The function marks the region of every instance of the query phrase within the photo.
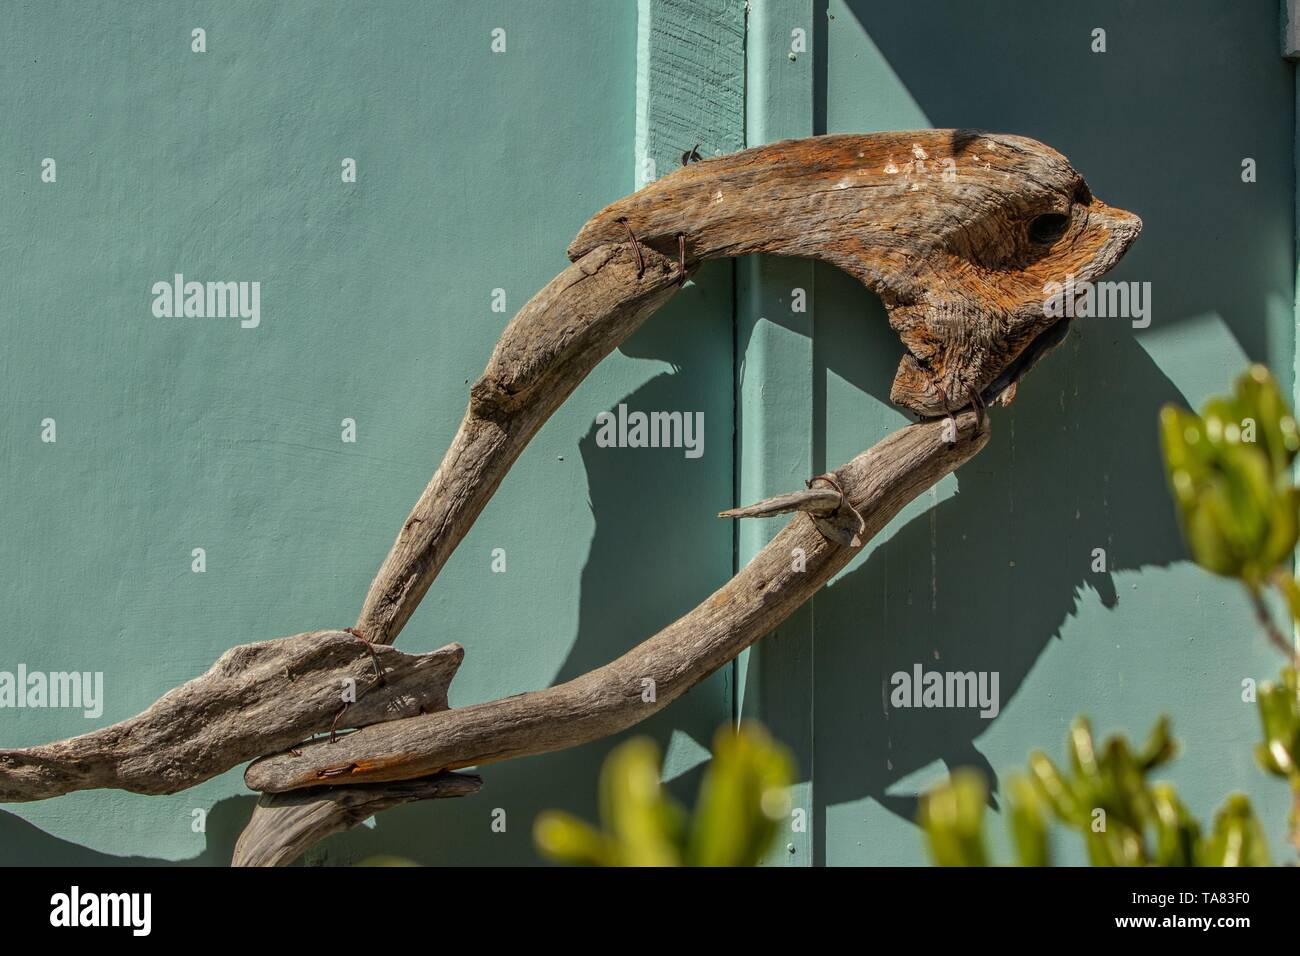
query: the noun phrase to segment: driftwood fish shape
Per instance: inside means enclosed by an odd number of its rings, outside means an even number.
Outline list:
[[[933,417],[967,406],[973,396],[991,402],[1044,352],[1043,343],[1058,340],[1068,319],[1047,319],[1044,307],[1048,284],[1071,276],[1079,283],[1094,280],[1117,262],[1142,227],[1137,216],[1097,201],[1078,172],[1055,150],[1023,137],[952,130],[821,137],[783,142],[684,167],[600,212],[585,225],[568,249],[571,260],[632,233],[643,244],[672,255],[682,235],[693,261],[758,252],[823,260],[858,278],[881,298],[907,351],[898,369],[890,399],[922,416]]]
[[[1065,321],[1047,316],[1048,284],[1093,281],[1116,263],[1141,229],[1136,215],[1101,204],[1062,155],[1031,139],[971,131],[925,131],[788,140],[684,167],[594,215],[568,249],[573,263],[529,301],[506,328],[471,396],[462,424],[375,578],[353,629],[292,639],[295,655],[318,639],[328,665],[300,659],[286,672],[269,646],[236,656],[124,724],[56,744],[0,752],[0,800],[39,799],[94,785],[172,793],[261,753],[244,777],[263,797],[235,852],[236,864],[288,863],[322,835],[353,825],[377,810],[412,800],[473,792],[478,779],[457,779],[447,771],[575,745],[620,731],[657,712],[785,620],[909,502],[984,447],[989,433],[982,406],[1010,396],[1021,376],[1065,335]],[[670,297],[701,262],[749,252],[824,260],[854,275],[880,296],[906,349],[890,397],[927,420],[900,430],[802,491],[725,514],[736,516],[801,512],[725,586],[692,611],[610,663],[560,686],[449,710],[445,689],[463,653],[455,644],[421,660],[387,650],[528,441],[590,371]],[[359,702],[332,713],[307,673],[336,676],[339,669],[357,675]],[[170,718],[179,704],[219,692],[225,716],[219,725]],[[286,750],[286,734],[309,735],[331,733]],[[242,708],[251,725],[223,743]],[[258,715],[285,714],[258,738]],[[791,567],[795,547],[807,555],[802,571]],[[655,681],[655,700],[642,698],[645,679]],[[350,635],[359,653],[349,654],[339,642]],[[426,693],[419,674],[434,675]]]
[[[1138,216],[1100,203],[1061,153],[1028,138],[966,131],[934,130],[792,139],[683,167],[596,214],[582,229],[567,251],[574,264],[538,294],[508,326],[471,395],[470,408],[448,455],[420,499],[370,590],[357,626],[371,640],[390,643],[526,442],[585,375],[675,291],[681,274],[708,259],[755,253],[808,257],[828,262],[857,277],[881,297],[906,349],[891,390],[891,400],[927,418],[1001,398],[1063,334],[1069,320],[1047,317],[1048,284],[1091,281],[1113,267],[1141,229]]]

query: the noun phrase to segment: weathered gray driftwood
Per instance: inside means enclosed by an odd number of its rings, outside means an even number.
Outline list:
[[[352,826],[366,809],[410,796],[411,790],[342,794],[320,785],[424,778],[434,772],[566,747],[620,730],[661,708],[784,619],[830,577],[908,501],[978,450],[988,438],[983,406],[1015,395],[1018,380],[1064,337],[1068,320],[1053,319],[1045,307],[1050,283],[1090,282],[1114,265],[1141,229],[1137,217],[1099,202],[1062,155],[1036,141],[960,129],[790,140],[687,166],[595,215],[568,249],[575,262],[533,298],[508,326],[472,394],[464,420],[441,464],[400,531],[367,596],[355,629],[375,645],[391,644],[528,441],[592,368],[668,299],[688,272],[705,259],[757,253],[811,257],[842,267],[879,294],[906,349],[890,397],[923,417],[960,416],[905,428],[844,466],[817,487],[725,513],[734,517],[800,512],[758,558],[701,606],[614,662],[558,687],[441,713],[453,665],[432,683],[438,707],[424,702],[423,678],[412,674],[411,699],[368,698],[378,717],[358,705],[340,723],[363,728],[331,744],[314,741],[274,754],[334,721],[324,699],[278,680],[266,666],[236,676],[237,689],[185,685],[136,719],[65,743],[0,753],[0,799],[35,799],[86,786],[119,786],[155,793],[181,788],[250,756],[273,753],[248,768],[249,785],[270,791],[308,789],[285,804],[270,796],[256,809],[237,862],[287,863],[323,832]],[[806,553],[804,571],[794,571],[790,551]],[[327,631],[324,643],[347,636]],[[648,703],[645,680],[657,687]]]
[[[0,750],[0,802],[37,800],[89,788],[110,787],[148,794],[170,793],[185,789],[262,754],[292,745],[332,727],[350,728],[447,708],[447,688],[465,654],[460,644],[452,644],[427,654],[409,655],[390,648],[372,648],[351,634],[339,631],[319,631],[231,648],[204,674],[169,692],[139,715],[102,729],[61,742],[21,749]],[[349,681],[355,689],[355,704],[343,704]]]
[[[391,644],[439,572],[528,442],[592,369],[678,289],[676,265],[652,250],[635,250],[628,244],[615,243],[595,249],[564,270],[523,307],[504,331],[483,374],[471,388],[469,407],[448,452],[411,512],[370,588],[355,629],[374,643]]]
[[[443,773],[424,778],[385,784],[317,788],[286,794],[262,794],[257,805],[257,812],[240,836],[233,853],[232,866],[287,866],[314,844],[332,834],[353,828],[381,811],[406,803],[430,799],[458,797],[476,793],[481,787],[481,777],[466,774]]]
[[[826,515],[833,513],[842,504],[842,496],[837,490],[822,487],[787,493],[747,506],[720,511],[718,517],[733,518],[768,517],[797,512]]]
[[[810,257],[832,263],[860,279],[881,296],[906,349],[890,397],[924,416],[937,416],[1012,394],[1018,379],[1060,339],[1065,326],[1044,314],[1048,282],[1089,281],[1112,267],[1141,229],[1138,217],[1095,200],[1080,174],[1057,151],[1030,139],[960,130],[827,136],[780,142],[685,166],[601,211],[585,225],[568,249],[575,263],[529,302],[505,330],[485,372],[471,390],[470,408],[442,463],[410,514],[373,582],[356,626],[371,641],[391,643],[527,441],[584,376],[673,293],[678,273],[707,259],[757,253]]]
[[[807,515],[798,515],[737,575],[695,609],[616,660],[564,684],[499,700],[363,728],[333,743],[316,742],[250,764],[245,780],[252,789],[275,792],[334,783],[396,780],[570,747],[619,732],[663,708],[783,621],[849,561],[856,552],[826,539]],[[944,440],[949,422],[919,423],[894,433],[835,472],[848,502],[864,518],[866,539],[878,532],[903,506],[981,449],[988,439],[987,421],[979,428],[974,411],[958,417],[955,443]]]
[[[846,269],[881,295],[908,351],[899,367],[891,398],[925,416],[1013,396],[1019,380],[1063,335],[1044,313],[1046,283],[1093,279],[1114,265],[1141,228],[1137,217],[1096,201],[1077,172],[1055,151],[1031,140],[956,130],[790,140],[687,167],[594,216],[568,250],[581,265],[590,255],[621,248],[642,267],[648,259],[657,294],[671,295],[664,258],[677,254],[679,274],[706,258],[761,252],[819,258]],[[539,350],[526,335],[556,320],[528,305],[529,321],[511,323],[473,394],[487,398],[498,437],[491,441],[474,440],[485,429],[475,398],[450,451],[409,517],[372,586],[356,626],[374,640],[392,641],[466,530],[520,449],[558,403],[550,405],[540,419],[530,412],[546,393],[504,390],[513,400],[502,403],[499,381],[511,381],[513,368],[552,371],[551,389],[563,382],[565,396],[589,368],[557,362],[556,344],[615,327],[620,308],[597,308]],[[813,513],[813,525],[839,545],[860,543],[871,533],[864,520],[846,507],[834,522],[822,513],[828,496],[801,496],[794,509]],[[540,750],[548,733],[561,739],[575,730],[547,731],[545,716],[536,730]],[[498,716],[487,703],[456,724]],[[364,771],[400,777],[414,770],[387,766]],[[555,695],[525,698],[529,705],[563,704]],[[550,312],[570,313],[568,306],[547,295]],[[617,344],[607,333],[601,337],[601,355]],[[308,771],[339,773],[339,761]],[[380,763],[404,760],[392,751]],[[367,755],[358,753],[361,767],[371,768]],[[426,753],[416,764],[440,761]],[[250,781],[263,771],[250,767]],[[350,742],[357,752],[367,741]]]
[[[392,642],[520,453],[544,423],[594,367],[679,289],[679,265],[652,250],[616,243],[596,249],[565,269],[523,307],[503,332],[484,373],[471,389],[469,407],[444,459],[399,532],[398,537],[371,586],[355,630],[379,646]],[[236,854],[236,864],[283,865],[293,861],[307,846],[293,829],[285,830],[286,847],[276,848],[267,808],[258,804],[248,827],[258,833],[256,853]],[[328,816],[336,811],[326,796],[305,816]],[[272,753],[283,746],[260,751]]]

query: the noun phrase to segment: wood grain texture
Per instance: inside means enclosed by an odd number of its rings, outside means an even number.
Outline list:
[[[254,816],[239,838],[233,853],[232,865],[238,867],[277,867],[291,864],[313,845],[328,836],[355,827],[379,812],[407,803],[431,799],[460,797],[476,793],[481,787],[481,778],[469,774],[443,773],[425,778],[386,784],[314,788],[287,794],[263,794],[259,799]]]
[[[924,415],[939,415],[970,405],[972,393],[1007,390],[1059,337],[1059,323],[1044,316],[1045,282],[1094,279],[1117,261],[1141,227],[1136,216],[1098,203],[1064,157],[1034,140],[964,131],[928,131],[786,140],[684,167],[594,215],[568,249],[575,262],[526,304],[503,334],[482,377],[472,387],[469,408],[447,454],[404,524],[369,590],[356,626],[369,641],[391,643],[526,444],[587,373],[675,292],[679,236],[685,237],[688,267],[703,259],[757,252],[822,259],[847,270],[880,293],[909,352],[901,362],[892,397]],[[1039,242],[1042,216],[1062,216],[1061,231],[1051,242]],[[954,183],[945,182],[946,159],[954,161]]]
[[[635,125],[635,182],[638,187],[680,165],[681,154],[697,146],[702,157],[730,153],[744,147],[745,5],[737,0],[638,0],[637,87]],[[652,167],[656,176],[645,175]]]
[[[882,298],[905,347],[890,399],[924,416],[939,416],[969,404],[972,391],[990,401],[998,396],[986,393],[1036,338],[1055,323],[1044,314],[1048,282],[1092,281],[1114,265],[1141,230],[1140,218],[1096,200],[1082,177],[1059,152],[1029,138],[967,130],[922,130],[860,135],[837,135],[788,140],[685,166],[602,210],[582,228],[568,250],[572,259],[622,237],[626,225],[644,244],[671,255],[684,234],[690,261],[757,253],[813,258],[835,265],[862,281]]]
[[[268,751],[288,746],[332,727],[350,728],[447,708],[447,688],[464,655],[460,645],[452,644],[427,654],[409,655],[388,647],[371,649],[355,636],[341,631],[319,631],[231,648],[204,674],[168,692],[141,714],[103,729],[56,743],[22,749],[0,750],[0,803],[44,799],[77,790],[109,787],[147,794],[171,793],[190,787]],[[356,702],[343,707],[344,681],[354,681]]]
[[[355,783],[409,779],[437,772],[571,747],[624,730],[668,705],[780,623],[849,562],[857,551],[827,540],[807,515],[800,514],[727,584],[686,615],[619,658],[564,684],[499,700],[360,729],[331,743],[314,742],[252,763],[244,776],[252,789],[279,792],[329,783]],[[957,418],[957,441],[950,445],[943,439],[948,422],[921,423],[898,431],[834,472],[849,504],[865,519],[864,541],[879,531],[903,506],[977,452],[988,440],[987,420],[978,428],[974,412]],[[798,548],[807,556],[801,571],[792,556]],[[652,685],[654,700],[644,692]]]

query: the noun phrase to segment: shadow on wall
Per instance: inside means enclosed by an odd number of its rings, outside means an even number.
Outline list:
[[[13,813],[0,810],[0,845],[3,849],[5,866],[88,866],[109,867],[122,866],[143,867],[183,865],[228,866],[235,842],[252,813],[257,797],[250,795],[221,799],[213,807],[206,820],[206,846],[202,853],[186,860],[176,861],[144,856],[117,856],[98,852],[74,842],[62,839],[44,831]],[[131,799],[152,799],[145,796],[138,796]]]
[[[1069,340],[1026,379],[1011,410],[995,410],[991,445],[957,474],[959,493],[915,519],[816,597],[817,858],[826,859],[827,807],[869,796],[911,822],[917,798],[888,792],[897,781],[934,761],[978,767],[997,780],[973,742],[991,726],[972,709],[894,710],[887,707],[891,674],[919,663],[932,670],[1000,670],[1003,709],[1089,587],[1109,609],[1120,600],[1111,572],[1166,565],[1184,556],[1165,486],[1154,425],[1160,404],[1186,401],[1121,319],[1078,320]],[[1288,330],[1270,329],[1264,319],[1271,294],[1290,300],[1276,279],[1291,273],[1292,209],[1271,191],[1238,185],[1244,143],[1261,164],[1290,177],[1289,135],[1276,136],[1275,105],[1291,96],[1291,69],[1276,54],[1276,19],[1247,4],[1176,3],[1065,5],[1020,0],[999,6],[996,20],[981,5],[925,0],[903,6],[846,0],[825,32],[827,4],[818,10],[820,76],[818,90],[818,132],[869,131],[876,107],[851,86],[855,72],[835,52],[867,53],[866,34],[933,127],[977,127],[1032,136],[1065,153],[1103,200],[1134,211],[1145,219],[1144,235],[1108,280],[1151,282],[1158,327],[1217,312],[1248,356],[1290,370]],[[885,403],[900,350],[877,300],[845,275],[819,265],[816,275],[818,380],[833,374]],[[1092,54],[1088,38],[1098,24],[1108,28],[1108,54]],[[1107,550],[1108,574],[1091,572],[1090,555],[1097,546]],[[821,395],[820,422],[836,412]]]
[[[1112,575],[1117,571],[1167,565],[1184,555],[1169,503],[1155,433],[1157,409],[1182,397],[1123,325],[1109,320],[1080,320],[1069,339],[1022,383],[1019,399],[1010,409],[993,409],[993,436],[988,447],[957,473],[959,492],[911,520],[816,597],[817,832],[825,837],[825,807],[869,796],[910,822],[916,815],[915,797],[888,794],[895,782],[939,759],[952,766],[977,766],[996,782],[995,771],[973,745],[991,724],[974,709],[889,709],[890,675],[913,667],[949,671],[998,671],[1000,706],[1006,708],[1034,664],[1090,587],[1108,609],[1120,601]],[[847,276],[818,267],[820,355],[835,357],[828,370],[884,402],[899,346],[886,326],[883,306]],[[1105,549],[1106,572],[1092,571],[1093,548]],[[822,309],[828,290],[837,307],[830,316]]]

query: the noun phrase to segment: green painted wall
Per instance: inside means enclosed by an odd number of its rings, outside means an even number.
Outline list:
[[[814,301],[813,264],[808,260],[748,255],[737,261],[736,344],[737,502],[748,503],[799,488],[813,470]],[[812,725],[814,625],[811,601],[736,661],[739,717],[761,720],[791,751],[803,775],[790,794],[793,814],[789,830],[774,843],[767,863],[805,867],[813,862],[814,832],[810,824],[815,776]],[[754,146],[813,134],[812,100],[816,67],[810,54],[791,54],[793,24],[811,24],[812,0],[755,0],[750,6],[746,51],[746,145]],[[741,520],[736,527],[738,567],[750,561],[786,523],[779,520]]]
[[[1207,815],[1231,788],[1248,791],[1282,854],[1287,793],[1253,765],[1258,716],[1241,698],[1241,680],[1274,676],[1281,662],[1254,627],[1244,596],[1186,562],[1164,487],[1154,430],[1157,408],[1168,400],[1194,404],[1225,388],[1249,359],[1265,361],[1288,383],[1293,365],[1293,66],[1279,57],[1277,4],[1270,2],[999,2],[996,21],[983,6],[952,0],[919,0],[905,5],[833,0],[819,14],[819,132],[967,126],[1031,135],[1067,154],[1100,198],[1141,214],[1145,232],[1110,279],[1152,283],[1153,322],[1140,332],[1121,320],[1080,320],[1068,343],[1032,373],[1013,408],[994,412],[994,439],[983,453],[897,519],[887,535],[816,599],[815,724],[818,859],[828,864],[922,862],[913,797],[960,764],[998,773],[1020,766],[1034,746],[1062,756],[1066,725],[1075,713],[1091,713],[1098,729],[1143,734],[1159,712],[1169,711],[1185,751],[1169,772],[1196,812]],[[818,267],[815,325],[818,389],[818,468],[837,465],[906,419],[886,401],[899,350],[877,301],[836,270]],[[990,722],[969,711],[888,709],[889,675],[919,662],[929,669],[1000,671],[1002,712]],[[1090,572],[1091,550],[1106,548],[1109,573]],[[1258,161],[1258,183],[1240,181],[1244,157]],[[1089,51],[1096,26],[1107,31],[1107,53]]]
[[[1164,710],[1187,746],[1169,774],[1203,815],[1232,787],[1249,791],[1280,843],[1287,794],[1253,767],[1256,718],[1239,685],[1278,669],[1237,590],[1186,563],[1161,479],[1153,428],[1158,405],[1220,392],[1247,359],[1265,360],[1290,384],[1294,365],[1294,68],[1280,58],[1273,0],[1066,4],[1003,0],[996,12],[957,0],[751,0],[747,24],[739,0],[392,2],[379,5],[163,2],[115,5],[15,2],[0,40],[0,83],[9,95],[0,165],[4,421],[0,425],[0,578],[9,616],[0,667],[104,671],[107,701],[99,720],[60,710],[0,710],[0,746],[23,745],[75,734],[133,714],[236,643],[352,623],[373,572],[459,423],[467,392],[507,319],[564,264],[563,248],[590,213],[644,181],[646,158],[663,174],[697,140],[705,154],[807,133],[968,125],[1035,136],[1067,153],[1101,198],[1143,215],[1145,234],[1110,279],[1152,282],[1152,326],[1087,319],[996,417],[992,446],[911,508],[790,625],[643,727],[669,751],[666,775],[681,796],[692,795],[712,731],[733,712],[765,718],[799,755],[811,830],[786,835],[773,857],[786,864],[922,863],[913,797],[956,765],[1008,771],[1039,745],[1057,754],[1075,713],[1138,735]],[[457,705],[548,685],[606,661],[697,603],[765,542],[775,523],[724,524],[712,515],[839,464],[906,420],[886,399],[899,348],[875,299],[838,271],[791,260],[709,264],[664,312],[599,368],[538,436],[432,589],[400,642],[413,652],[459,640],[468,652],[451,697]],[[237,771],[170,798],[96,792],[0,809],[0,863],[224,862],[253,804]],[[603,743],[487,768],[479,797],[399,809],[314,851],[309,861],[339,863],[393,851],[429,863],[534,862],[528,830],[536,809],[555,806],[591,816]],[[990,722],[964,711],[889,711],[888,675],[913,666],[1000,672],[1002,713]],[[706,455],[595,448],[594,415],[618,406],[706,413]],[[179,271],[193,279],[261,281],[261,326],[244,330],[233,319],[155,319],[149,287]],[[810,312],[789,311],[793,286],[807,289]],[[810,50],[788,57],[794,28],[809,36]],[[193,809],[211,810],[206,834],[191,832]],[[1094,547],[1107,549],[1109,572],[1089,571]],[[1258,183],[1241,183],[1242,158],[1258,161]],[[342,158],[357,159],[358,182],[340,182]],[[1107,29],[1107,53],[1089,52],[1093,28]],[[192,28],[207,29],[207,53],[190,52]],[[341,419],[356,419],[358,442],[340,442]],[[57,159],[57,183],[40,182],[43,158]],[[43,418],[57,420],[57,443],[39,441]],[[189,570],[194,547],[207,549],[207,572]],[[488,828],[495,807],[507,810],[506,834]],[[507,573],[489,570],[496,547],[507,549]],[[506,30],[506,52],[489,49],[496,27]]]
[[[352,4],[205,2],[98,4],[44,1],[10,4],[0,39],[0,87],[7,91],[0,183],[4,339],[0,439],[0,578],[8,617],[0,667],[104,671],[107,703],[99,721],[61,710],[0,710],[0,744],[12,747],[63,738],[131,715],[238,643],[353,623],[373,574],[448,444],[495,340],[515,309],[565,265],[564,247],[592,212],[633,189],[637,21],[636,5],[580,0]],[[609,660],[704,598],[732,574],[732,529],[713,515],[732,501],[731,275],[709,271],[593,375],[537,437],[443,573],[399,641],[412,652],[459,640],[468,652],[451,694],[454,706],[545,686]],[[236,770],[186,793],[157,798],[102,791],[0,809],[0,863],[225,861],[253,803]],[[436,863],[534,862],[529,831],[536,809],[559,806],[591,816],[603,744],[494,767],[480,796],[393,811],[370,828],[331,840],[313,858],[339,863],[386,851]],[[732,710],[724,674],[644,727],[669,750],[668,776],[690,792],[713,731]],[[706,453],[595,448],[594,416],[623,402],[632,408],[705,412]],[[261,326],[242,330],[234,319],[155,319],[150,286],[179,271],[191,279],[261,281]],[[211,809],[206,835],[191,831],[192,809]],[[490,573],[490,552],[506,548],[507,573]],[[507,809],[507,833],[489,831],[494,807]],[[57,159],[57,182],[40,182],[42,158]],[[206,28],[207,53],[191,53],[192,28]],[[57,420],[57,443],[40,442],[40,421]],[[357,183],[341,182],[342,158],[357,159]],[[207,572],[190,572],[194,547],[207,549]],[[356,419],[357,443],[340,441],[342,419]],[[491,30],[506,29],[506,52],[491,53]],[[505,289],[507,312],[490,309],[496,288]]]

